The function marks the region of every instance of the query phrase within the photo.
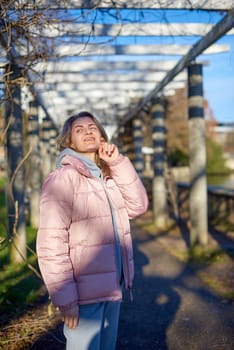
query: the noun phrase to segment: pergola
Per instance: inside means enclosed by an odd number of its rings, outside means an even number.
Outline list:
[[[132,116],[136,111],[132,107],[138,100],[141,107],[159,93],[165,95],[173,94],[176,89],[185,85],[187,80],[186,71],[188,64],[197,59],[204,63],[208,60],[205,56],[229,51],[229,45],[215,43],[218,39],[225,35],[233,35],[232,13],[226,13],[233,9],[233,1],[134,1],[129,4],[119,1],[114,5],[109,1],[66,1],[66,5],[59,5],[59,9],[66,7],[69,11],[83,9],[83,15],[80,23],[64,23],[52,24],[45,28],[42,35],[55,40],[53,52],[54,62],[38,63],[34,69],[44,78],[34,87],[42,99],[49,114],[54,116],[56,124],[63,121],[64,117],[72,112],[85,108],[95,113],[104,123],[118,126]],[[224,11],[228,16],[218,22],[192,23],[187,12],[192,10],[197,11]],[[185,10],[185,20],[172,23],[166,18],[169,10]],[[94,19],[86,14],[94,11],[105,12],[101,19]],[[177,44],[178,37],[185,39],[183,44]],[[164,14],[155,19],[157,11],[163,11]],[[110,14],[115,17],[110,25]],[[134,16],[138,19],[133,21]],[[167,43],[169,37],[171,42]]]
[[[7,8],[1,5],[2,12],[6,17],[0,21],[1,25],[0,43],[3,49],[0,59],[3,81],[10,72],[4,70],[6,66],[14,67],[13,71],[24,70],[24,78],[27,78],[27,86],[20,85],[20,95],[24,97],[19,107],[10,110],[9,114],[13,113],[16,120],[22,118],[19,109],[29,110],[29,105],[43,110],[38,122],[47,122],[46,130],[53,125],[55,129],[60,127],[66,117],[72,113],[82,110],[90,110],[100,119],[110,132],[110,136],[117,137],[120,130],[128,121],[137,117],[146,105],[153,105],[152,113],[156,115],[152,138],[164,137],[156,132],[162,124],[160,103],[157,99],[175,93],[176,89],[187,86],[197,74],[202,80],[202,73],[195,73],[191,67],[212,64],[212,55],[226,52],[230,49],[228,45],[219,43],[219,39],[234,34],[234,0],[221,1],[211,0],[155,0],[137,1],[83,0],[54,1],[40,0],[36,6],[33,1],[16,1]],[[37,11],[47,18],[41,26],[39,20],[32,28],[30,40],[16,32],[12,31],[11,42],[9,46],[9,34],[6,29],[6,19],[10,20],[12,14],[32,15],[33,11]],[[155,161],[155,180],[154,192],[164,189],[163,176],[160,160],[162,148],[157,155],[157,141],[154,146],[156,155]],[[203,225],[193,230],[207,231],[202,215],[206,214],[206,196],[201,195],[203,202],[199,211],[204,213],[191,219],[202,221]],[[197,169],[204,167],[204,159],[199,161],[193,159],[191,170],[193,181],[197,175]],[[199,96],[192,94],[190,98],[190,105],[197,110],[200,108]],[[200,114],[198,123],[194,114],[191,118],[190,129],[201,130]],[[29,65],[26,58],[32,57],[34,51],[42,53]],[[199,181],[199,186],[196,190],[202,194],[205,190],[206,182]],[[203,141],[198,133],[196,142],[200,147]],[[22,151],[14,162],[16,168],[22,156]],[[160,198],[157,205],[163,208],[166,202],[163,197],[160,205]],[[199,207],[196,196],[192,200]],[[197,149],[194,143],[190,147]]]
[[[43,27],[36,26],[33,40],[29,44],[24,40],[15,40],[14,45],[15,53],[11,53],[15,60],[22,64],[22,58],[29,50],[33,50],[35,45],[43,47],[45,42],[51,42],[47,47],[50,51],[46,59],[33,65],[28,72],[34,90],[47,111],[57,125],[61,124],[68,114],[84,108],[90,110],[106,123],[118,126],[120,121],[124,122],[133,112],[129,113],[133,106],[132,101],[139,101],[141,107],[159,93],[164,95],[173,94],[176,89],[186,84],[186,69],[189,63],[196,59],[207,61],[206,56],[229,51],[229,46],[224,44],[217,44],[216,41],[225,35],[233,35],[232,23],[234,0],[218,1],[179,1],[161,0],[133,1],[129,2],[121,1],[114,2],[110,1],[38,1],[36,9],[51,17]],[[16,1],[15,5],[11,5],[12,11],[28,11],[34,8],[33,1]],[[223,13],[218,22],[213,13]],[[171,22],[171,15],[174,10],[174,22]],[[7,46],[7,39],[2,36],[2,40]],[[205,19],[204,12],[209,13]],[[198,11],[201,15],[198,22]]]

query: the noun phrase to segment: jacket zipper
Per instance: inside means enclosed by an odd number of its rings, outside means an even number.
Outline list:
[[[103,180],[104,179],[100,179],[101,182],[106,196],[107,200],[109,204],[112,222],[113,227],[115,244],[116,244],[115,251],[115,258],[116,272],[117,280],[118,284],[120,284],[122,272],[123,270],[123,265],[122,261],[123,259],[121,250],[120,239],[116,225],[116,221],[114,219],[114,213],[113,206],[107,192],[105,184]],[[119,270],[117,260],[117,249],[119,245],[120,257],[120,261],[121,265],[120,267],[121,269],[119,274]],[[118,234],[118,239],[117,237]]]
[[[126,256],[122,256],[122,252],[121,245],[120,245],[121,261],[121,271],[123,274],[124,280],[126,285],[126,283],[125,272],[127,275],[127,279],[130,284],[130,278],[129,267],[127,261],[128,261],[128,257],[125,245],[125,241],[124,243],[124,255]],[[118,232],[114,221],[113,214],[114,216],[114,211],[112,210],[113,206],[109,197],[107,193],[106,187],[104,182],[103,179],[100,179],[101,182],[105,192],[110,208],[114,233],[116,244],[118,244],[116,240],[116,232],[118,235]],[[119,276],[118,270],[117,257],[116,248],[115,250],[115,259],[116,263],[117,277],[119,280],[116,281],[119,282],[120,282],[121,278],[121,276]],[[133,301],[133,298],[132,287],[128,285],[127,288],[129,291],[130,300]],[[125,259],[125,270],[123,262]],[[120,237],[118,237],[119,241],[120,244],[120,242]]]

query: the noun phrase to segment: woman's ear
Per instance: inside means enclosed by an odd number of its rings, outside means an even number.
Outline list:
[[[104,137],[101,136],[100,141],[101,144],[103,144],[107,141],[104,139]]]

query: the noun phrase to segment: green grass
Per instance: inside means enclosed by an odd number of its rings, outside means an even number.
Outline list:
[[[5,182],[1,177],[0,180],[0,232],[2,232],[6,233],[5,229],[5,225],[2,224],[5,222],[6,215],[5,198],[5,189],[4,191],[5,184],[4,186]]]
[[[225,262],[228,258],[227,252],[226,252],[220,248],[211,248],[208,246],[206,247],[197,246],[190,248],[188,251],[188,261],[191,262],[202,263],[206,263]]]
[[[5,265],[2,270],[0,274],[0,312],[4,314],[5,313],[12,313],[16,314],[20,313],[31,304],[36,301],[38,295],[38,291],[41,285],[41,281],[33,274],[26,264],[13,264],[9,265]],[[32,259],[28,259],[30,260],[32,265]]]
[[[4,178],[1,178],[0,176],[0,267],[2,263],[6,263],[7,253],[7,241],[6,237],[7,235],[6,224],[6,214],[5,195],[5,189],[4,191],[5,183]]]
[[[42,281],[38,278],[29,266],[31,266],[38,271],[37,259],[34,253],[35,249],[36,230],[29,227],[26,228],[27,236],[27,243],[32,251],[28,250],[28,255],[27,260],[23,263],[12,264],[8,263],[8,243],[6,225],[5,226],[6,218],[5,196],[4,185],[4,181],[0,179],[0,235],[1,239],[0,248],[0,314],[10,316],[22,313],[26,308],[37,300],[40,289],[42,285]]]

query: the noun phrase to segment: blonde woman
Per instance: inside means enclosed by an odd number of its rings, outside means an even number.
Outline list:
[[[43,185],[40,206],[40,222],[37,239],[37,251],[40,269],[53,304],[60,309],[64,324],[64,333],[67,341],[66,350],[115,350],[118,328],[120,304],[122,297],[122,286],[131,290],[134,273],[134,265],[129,220],[143,214],[147,209],[148,201],[145,189],[133,166],[128,158],[119,153],[117,146],[108,142],[107,134],[102,126],[91,113],[85,111],[66,119],[58,143],[61,153],[58,159],[57,168],[48,176]]]

